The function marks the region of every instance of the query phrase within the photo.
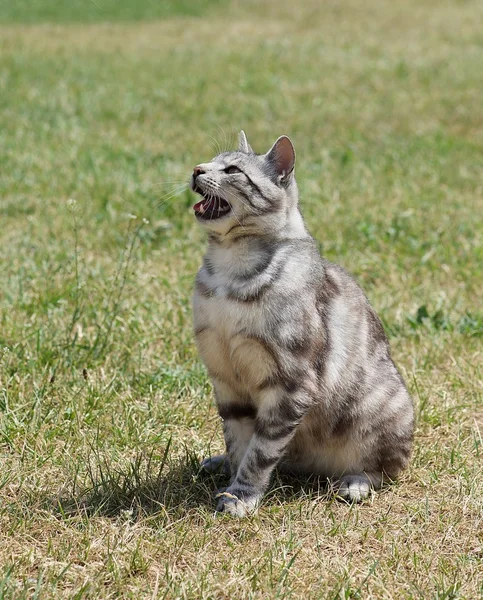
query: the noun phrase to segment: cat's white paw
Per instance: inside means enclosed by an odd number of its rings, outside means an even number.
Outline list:
[[[213,474],[221,474],[230,475],[230,469],[228,459],[225,455],[215,455],[217,456],[210,457],[203,460],[200,465],[201,469],[208,473]]]
[[[351,475],[343,476],[336,485],[336,495],[337,497],[349,502],[360,502],[368,498],[371,488],[370,480],[368,478],[364,473],[360,475]]]
[[[251,513],[255,512],[259,503],[259,499],[253,497],[242,499],[230,492],[229,491],[229,487],[226,491],[218,493],[216,497],[219,500],[215,511],[228,514],[237,517],[242,518]]]

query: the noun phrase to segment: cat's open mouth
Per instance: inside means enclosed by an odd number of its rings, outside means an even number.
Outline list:
[[[205,220],[212,220],[220,218],[229,213],[231,209],[230,204],[224,199],[217,196],[207,195],[203,196],[202,200],[194,205],[193,209],[197,218]],[[195,190],[195,191],[202,194],[202,192]]]

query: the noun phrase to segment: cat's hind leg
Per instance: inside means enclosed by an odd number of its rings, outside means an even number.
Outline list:
[[[367,473],[363,472],[361,473],[344,475],[333,483],[336,497],[349,502],[361,502],[369,497],[371,490],[378,490],[382,486],[383,478],[382,473]]]

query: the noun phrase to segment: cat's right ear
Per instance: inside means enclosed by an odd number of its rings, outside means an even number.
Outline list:
[[[254,152],[247,140],[245,132],[242,129],[239,134],[239,146],[238,151],[241,152],[249,154]]]
[[[285,184],[289,183],[293,175],[295,163],[295,152],[291,139],[284,135],[278,138],[266,156],[267,161],[271,164],[277,176],[278,181]]]

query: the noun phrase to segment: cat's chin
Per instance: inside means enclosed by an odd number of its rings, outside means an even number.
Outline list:
[[[220,219],[227,216],[231,213],[231,205],[223,198],[215,196],[203,196],[202,200],[195,204],[193,208],[196,218],[201,221],[212,221]]]

